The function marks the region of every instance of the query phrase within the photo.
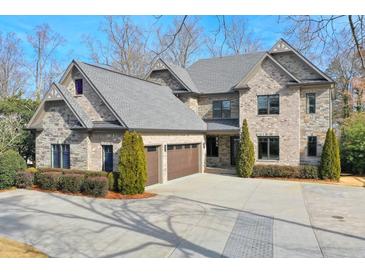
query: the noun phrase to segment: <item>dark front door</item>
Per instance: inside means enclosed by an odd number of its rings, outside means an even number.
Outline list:
[[[114,171],[113,170],[113,146],[111,145],[104,145],[102,146],[103,150],[103,163],[102,170],[108,172]]]
[[[230,139],[230,145],[231,165],[234,166],[236,165],[236,160],[239,148],[239,136],[231,136]]]

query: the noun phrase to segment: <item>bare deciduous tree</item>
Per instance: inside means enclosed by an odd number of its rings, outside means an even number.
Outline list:
[[[354,78],[358,77],[361,73],[361,66],[358,58],[353,50],[349,51],[348,50],[343,52],[339,52],[332,60],[329,65],[326,73],[334,79],[337,83],[335,88],[337,97],[337,101],[335,101],[339,107],[334,107],[334,118],[339,121],[343,118],[349,117],[352,108],[351,104],[352,100],[352,83]]]
[[[143,77],[147,71],[151,62],[151,54],[148,50],[147,45],[148,41],[148,37],[143,30],[131,21],[130,17],[126,16],[120,16],[116,17],[112,16],[107,16],[101,27],[101,31],[106,35],[106,40],[102,41],[95,39],[91,35],[84,38],[86,44],[90,52],[90,57],[94,62],[111,66],[120,71],[127,74],[136,76]]]
[[[17,140],[22,133],[22,129],[23,125],[22,120],[20,116],[16,114],[12,115],[7,115],[9,116],[0,115],[0,155],[10,148],[12,147],[12,146]]]
[[[190,17],[184,16],[183,18],[175,17],[173,23],[172,27],[169,28],[165,34],[160,30],[157,31],[157,35],[159,42],[158,49],[154,51],[156,55],[161,57],[168,61],[180,66],[185,67],[189,65],[194,59],[201,49],[203,44],[203,40],[202,36],[203,30],[199,24],[199,17]]]
[[[21,41],[16,36],[14,33],[8,33],[4,36],[0,34],[0,98],[3,97],[18,95],[24,91],[27,77],[24,69],[24,56],[23,51],[20,45]]]
[[[34,76],[35,88],[35,96],[39,99],[48,88],[55,78],[59,76],[61,72],[59,65],[55,57],[57,49],[65,43],[65,39],[59,34],[54,31],[47,24],[43,24],[38,26],[34,29],[33,33],[28,35],[28,40],[33,50],[33,59],[30,66],[32,72]]]
[[[321,47],[321,53],[325,53],[332,52],[332,46],[346,48],[349,50],[356,50],[362,69],[365,70],[365,55],[364,51],[365,39],[365,28],[364,30],[365,18],[361,15],[352,15],[346,16],[342,15],[334,16],[291,16],[287,17],[291,24],[287,32],[296,45],[304,53],[311,51],[313,45],[317,45]]]
[[[233,17],[229,23],[224,16],[217,16],[218,24],[218,29],[211,34],[207,39],[207,46],[211,56],[220,57],[226,55],[237,55],[244,54],[257,51],[261,49],[262,46],[259,38],[255,37],[254,32],[249,30],[248,23],[244,18],[240,17]]]

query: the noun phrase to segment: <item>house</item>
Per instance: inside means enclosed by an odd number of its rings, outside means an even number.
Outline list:
[[[159,59],[144,80],[123,74],[109,67],[72,61],[58,83],[54,83],[27,127],[36,132],[36,167],[55,167],[109,171],[117,169],[118,153],[125,130],[134,130],[140,132],[144,141],[148,168],[148,184],[162,182],[190,174],[204,171],[206,167],[234,167],[239,143],[240,126],[245,117],[248,121],[251,137],[254,143],[257,163],[287,165],[318,164],[327,129],[331,126],[331,112],[333,81],[285,41],[281,39],[269,51],[200,60],[185,69]]]

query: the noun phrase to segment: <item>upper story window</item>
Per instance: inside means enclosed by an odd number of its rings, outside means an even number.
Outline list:
[[[83,94],[83,79],[75,79],[75,86],[76,94],[79,95]]]
[[[207,156],[210,157],[218,157],[218,137],[212,136],[207,136],[207,142],[206,140],[207,150]]]
[[[231,102],[228,100],[221,100],[217,101],[213,101],[213,118],[231,118]]]
[[[279,95],[277,94],[273,95],[263,95],[257,96],[258,112],[259,115],[272,114],[279,114],[280,106],[279,99]]]
[[[306,96],[306,105],[307,113],[315,113],[316,109],[316,98],[315,93],[307,93]]]
[[[308,145],[307,143],[308,152],[307,150],[308,156],[313,156],[313,157],[317,156],[317,137],[315,136],[308,136]]]

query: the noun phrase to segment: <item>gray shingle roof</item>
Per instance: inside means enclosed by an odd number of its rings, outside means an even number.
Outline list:
[[[228,92],[243,78],[248,74],[255,65],[265,54],[265,52],[255,52],[255,53],[233,56],[222,57],[206,59],[202,59],[191,65],[187,70],[192,80],[200,93],[215,93]]]
[[[193,92],[198,92],[198,90],[191,78],[188,72],[185,68],[166,62],[162,60],[173,72],[178,78],[180,80]]]
[[[80,106],[76,101],[69,91],[68,92],[67,88],[59,84],[55,83],[56,88],[57,88],[61,95],[72,110],[78,117],[87,129],[88,128],[92,128],[93,124],[89,117]]]
[[[205,121],[207,125],[207,131],[239,131],[239,119],[221,119],[219,120],[205,120]]]
[[[146,130],[173,130],[196,131],[206,131],[206,125],[196,114],[173,95],[171,89],[167,87],[126,75],[101,67],[81,62],[75,61],[75,63],[95,87],[105,101],[127,127],[131,129]]]

